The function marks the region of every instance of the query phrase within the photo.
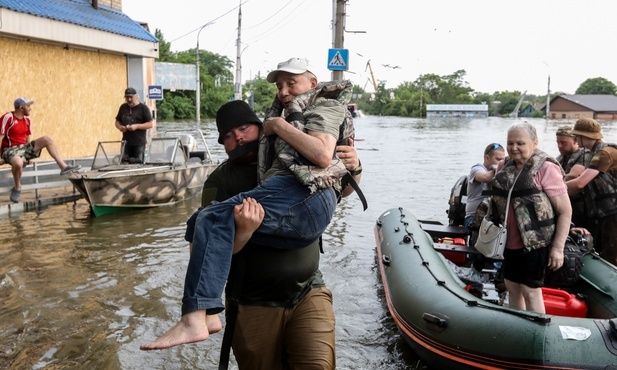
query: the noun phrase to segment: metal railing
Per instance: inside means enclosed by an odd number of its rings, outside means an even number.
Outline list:
[[[72,185],[67,176],[60,175],[60,171],[54,160],[34,161],[30,164],[24,167],[22,174],[21,183],[22,193],[34,190],[35,198],[38,201],[41,197],[41,190],[47,189],[64,187]],[[8,197],[13,187],[14,183],[13,177],[10,166],[5,165],[0,168],[0,197]],[[64,160],[69,164],[74,165],[82,160]],[[87,161],[89,167],[91,160],[83,160],[84,165]],[[73,189],[73,193],[77,193],[77,189]]]

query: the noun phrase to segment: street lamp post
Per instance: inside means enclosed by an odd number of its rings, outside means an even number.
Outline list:
[[[242,100],[241,74],[241,21],[242,17],[241,8],[241,4],[240,4],[238,16],[238,30],[237,28],[238,35],[236,43],[237,48],[236,65],[236,78],[234,92],[234,100]]]
[[[546,113],[547,119],[550,118],[550,74],[548,75],[547,92],[547,98],[546,109]]]
[[[548,76],[547,91],[546,102],[545,115],[546,119],[549,119],[550,117],[550,68],[548,63],[544,61],[542,62],[547,66]]]
[[[196,111],[196,118],[198,125],[200,122],[200,75],[199,42],[199,37],[202,30],[206,27],[214,23],[215,22],[208,22],[202,26],[199,30],[197,35],[196,54]]]

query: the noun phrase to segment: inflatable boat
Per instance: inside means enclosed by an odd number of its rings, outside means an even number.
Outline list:
[[[462,262],[475,252],[464,245],[465,235],[460,227],[417,220],[408,209],[394,208],[383,213],[376,222],[375,233],[378,263],[389,312],[404,338],[416,353],[433,369],[617,369],[617,269],[593,252],[586,253],[579,280],[567,289],[546,289],[543,293],[548,314],[542,314],[508,308],[495,286],[495,271],[486,268],[480,275],[480,287],[466,279],[464,264],[456,262],[457,256],[463,256]]]

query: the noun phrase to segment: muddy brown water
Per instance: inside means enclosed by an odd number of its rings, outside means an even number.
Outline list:
[[[143,352],[137,347],[168,330],[179,318],[183,282],[188,256],[188,245],[183,239],[185,220],[199,204],[196,198],[172,206],[94,218],[84,200],[0,218],[0,369],[216,369],[222,335],[217,333],[205,342],[178,347],[163,351]],[[374,223],[380,214],[391,208],[402,206],[413,211],[416,217],[446,222],[447,199],[454,182],[475,163],[481,161],[483,148],[490,142],[505,143],[505,130],[515,120],[494,118],[484,119],[433,120],[384,117],[356,118],[358,148],[364,170],[361,186],[369,202],[369,209],[364,212],[357,197],[353,195],[342,202],[324,238],[325,244],[321,267],[328,286],[333,292],[336,318],[337,364],[339,369],[409,369],[422,365],[400,336],[387,310],[375,258]],[[531,120],[538,130],[541,150],[557,155],[554,133],[564,121]],[[225,156],[217,142],[213,122],[205,122],[202,126],[214,157],[221,160]],[[610,122],[603,125],[607,141],[617,141],[615,126]],[[158,129],[191,123],[162,123]],[[237,368],[232,358],[231,369]]]

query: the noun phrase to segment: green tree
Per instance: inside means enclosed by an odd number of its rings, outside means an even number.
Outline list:
[[[389,101],[390,101],[389,94],[390,91],[385,88],[385,81],[379,81],[377,91],[373,93],[365,93],[362,98],[365,104],[362,104],[364,113],[371,115],[386,115],[386,107]]]
[[[482,103],[490,105],[491,101],[492,103],[493,98],[490,94],[486,93],[477,93],[473,95],[472,103],[475,104],[482,104]]]
[[[168,62],[172,57],[173,59],[173,54],[171,51],[171,43],[165,41],[164,37],[161,30],[157,28],[155,31],[155,36],[159,41],[159,56],[158,60],[162,62]]]
[[[452,74],[443,76],[432,74],[427,74],[419,76],[414,82],[416,89],[422,92],[423,100],[423,107],[427,104],[468,104],[472,102],[472,98],[471,94],[474,90],[468,86],[468,84],[464,79],[466,72],[465,70],[458,70]]]
[[[274,98],[277,93],[277,89],[275,84],[267,82],[266,78],[262,77],[257,77],[256,79],[247,82],[244,86],[243,91],[247,91],[249,90],[253,92],[253,110],[258,113],[265,113],[269,109],[272,104]]]
[[[612,82],[604,78],[600,77],[586,79],[576,90],[575,94],[597,94],[616,95],[617,89],[616,85]]]
[[[509,114],[513,112],[520,99],[521,95],[521,91],[508,92],[510,91],[505,91],[501,92],[495,92],[493,95],[493,100],[490,108],[488,109],[493,109],[491,113],[495,115],[502,116],[509,116]]]

